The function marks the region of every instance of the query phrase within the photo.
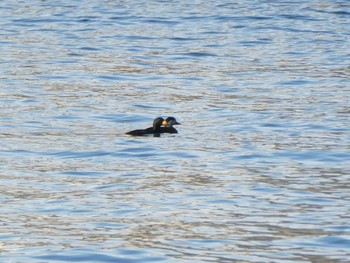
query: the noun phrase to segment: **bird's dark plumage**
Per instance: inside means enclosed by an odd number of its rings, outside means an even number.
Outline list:
[[[172,126],[175,125],[181,125],[181,123],[177,122],[175,118],[173,117],[167,117],[166,120],[164,120],[162,124],[165,126],[160,128],[162,133],[178,133],[178,131]]]
[[[150,127],[146,129],[140,129],[131,131],[126,133],[126,134],[134,136],[142,136],[152,134],[156,135],[160,133],[162,133],[161,128],[164,128],[160,126],[163,124],[164,120],[162,117],[157,117],[153,122],[153,127]]]

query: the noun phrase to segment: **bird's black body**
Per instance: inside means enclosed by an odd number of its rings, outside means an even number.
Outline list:
[[[161,129],[161,133],[178,133],[178,131],[172,126],[175,125],[181,125],[181,123],[177,122],[175,118],[173,117],[167,117],[167,119],[163,121],[163,123],[164,127],[159,128]]]
[[[162,128],[164,127],[161,127],[164,121],[165,120],[161,117],[157,117],[153,122],[153,127],[150,127],[146,129],[140,129],[131,131],[126,133],[126,134],[134,136],[143,136],[152,134],[156,135],[160,133],[162,133]]]

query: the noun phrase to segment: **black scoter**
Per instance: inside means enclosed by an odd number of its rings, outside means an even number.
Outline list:
[[[181,123],[177,122],[175,118],[173,117],[167,117],[166,120],[164,120],[162,124],[163,124],[164,127],[161,127],[161,132],[164,133],[178,133],[178,131],[172,126],[175,125],[181,125]]]
[[[164,120],[162,117],[157,117],[159,118],[154,119],[153,123],[153,127],[150,127],[146,129],[140,129],[131,131],[126,133],[126,134],[134,136],[142,136],[152,134],[157,135],[160,133],[162,133],[162,130],[160,129],[165,128],[160,126],[163,124]]]

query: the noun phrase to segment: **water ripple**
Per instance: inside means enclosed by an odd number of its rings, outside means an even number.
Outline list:
[[[349,184],[350,180],[349,127],[349,2],[344,0],[334,2],[238,1],[95,1],[29,1],[0,1],[1,30],[0,119],[1,130],[0,151],[0,199],[2,204],[0,244],[0,262],[72,262],[347,262],[349,257]],[[151,127],[154,117],[174,116],[183,124],[177,126],[179,134],[164,134],[160,136],[131,137],[125,134],[128,130]]]

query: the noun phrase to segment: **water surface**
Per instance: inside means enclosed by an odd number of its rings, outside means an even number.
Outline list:
[[[0,225],[0,262],[317,262],[347,262],[350,255],[350,189],[350,109],[349,38],[350,6],[348,1],[249,1],[186,1],[30,1],[21,2],[5,1],[0,3],[0,126],[0,183],[1,216]],[[150,126],[154,118],[159,116],[175,116],[183,125],[178,126],[179,134],[136,138],[125,135],[126,131]]]

